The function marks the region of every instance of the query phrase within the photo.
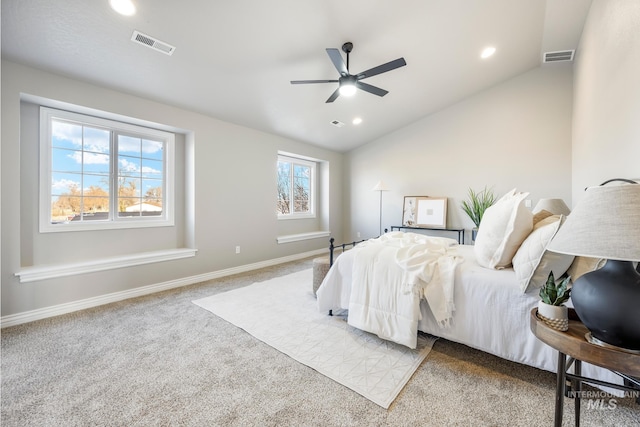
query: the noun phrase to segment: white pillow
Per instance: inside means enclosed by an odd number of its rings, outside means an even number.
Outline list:
[[[524,206],[524,200],[530,193],[518,193],[513,189],[502,197],[484,212],[475,242],[474,252],[479,264],[484,267],[498,269],[510,266],[512,259],[518,248],[531,231],[533,227],[533,215],[529,209]]]
[[[571,281],[574,282],[580,277],[586,273],[602,268],[607,261],[604,259],[580,256],[576,256],[573,262],[567,271],[567,272],[571,277]]]
[[[566,272],[574,260],[574,256],[547,251],[546,250],[547,245],[553,238],[566,218],[561,215],[553,215],[542,220],[535,225],[533,230],[522,244],[513,258],[512,262],[518,283],[522,292],[542,287],[546,282],[550,272],[553,271],[554,278],[557,279]]]

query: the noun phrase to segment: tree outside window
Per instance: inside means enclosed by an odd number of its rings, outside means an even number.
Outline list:
[[[292,217],[306,217],[314,215],[313,208],[313,190],[315,170],[315,164],[306,160],[283,156],[279,156],[277,166],[277,213],[280,218]]]

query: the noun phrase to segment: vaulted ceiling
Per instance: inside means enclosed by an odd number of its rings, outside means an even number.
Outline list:
[[[122,16],[111,9],[108,0],[2,0],[2,58],[191,110],[237,124],[339,151],[348,151],[457,102],[473,94],[539,66],[571,66],[571,64],[542,64],[543,52],[576,49],[591,0],[402,0],[373,2],[364,0],[236,0],[232,1],[198,0],[133,0],[138,11],[132,16]],[[292,85],[290,80],[337,79],[338,73],[324,49],[339,48],[348,40],[355,45],[350,57],[350,72],[359,72],[403,56],[407,66],[365,80],[390,92],[382,98],[359,90],[355,96],[325,103],[338,84]],[[136,30],[176,48],[171,56],[130,40]],[[479,54],[487,46],[495,46],[496,54],[484,61]],[[351,123],[356,116],[363,120],[358,126]],[[336,120],[345,124],[341,128],[330,124]]]

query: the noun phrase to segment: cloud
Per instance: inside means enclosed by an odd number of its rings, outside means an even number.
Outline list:
[[[139,173],[141,172],[147,174],[161,174],[161,171],[155,169],[144,165],[141,169],[137,163],[130,162],[124,158],[120,158],[119,161],[121,171],[132,173]]]
[[[74,124],[54,120],[52,123],[52,135],[54,139],[58,139],[64,141],[68,141],[78,148],[82,148],[82,137],[81,126]]]
[[[163,143],[159,141],[143,140],[142,149],[143,153],[155,153],[162,150],[163,148]]]
[[[85,150],[84,155],[84,164],[109,164],[109,156],[106,154],[102,154],[87,152]],[[83,158],[82,154],[83,152],[79,151],[75,151],[67,156],[72,159],[77,163],[80,164],[83,162]]]
[[[142,168],[142,173],[147,174],[161,174],[161,171],[155,169],[150,167],[144,166]]]
[[[135,163],[130,162],[127,160],[123,158],[122,157],[119,161],[120,166],[120,170],[126,172],[139,172],[140,170],[137,164]]]
[[[80,186],[80,182],[75,181],[67,179],[59,179],[61,180],[54,181],[52,184],[52,193],[60,193],[62,192],[71,190],[71,188]]]
[[[54,140],[70,143],[75,149],[98,153],[103,153],[108,154],[110,150],[110,130],[57,120],[52,120],[52,136]],[[120,152],[136,153],[153,154],[163,151],[163,142],[122,135],[118,135],[118,147]]]
[[[98,153],[108,153],[110,145],[110,131],[103,129],[94,128],[73,123],[69,123],[57,120],[52,120],[52,136],[54,140],[65,141],[69,142],[76,148],[80,150],[90,151]]]
[[[141,153],[150,154],[156,153],[163,150],[163,142],[159,141],[144,139],[121,135],[118,135],[118,148],[120,152],[127,153],[139,153],[142,151]]]

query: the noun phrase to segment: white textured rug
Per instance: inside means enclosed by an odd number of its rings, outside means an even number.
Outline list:
[[[380,339],[376,336],[356,329],[348,325],[344,315],[329,316],[318,311],[316,300],[312,292],[312,270],[310,269],[194,301],[195,304],[217,315],[285,354],[351,389],[384,408],[388,408],[432,348],[435,338],[419,335],[418,346],[415,350]]]

